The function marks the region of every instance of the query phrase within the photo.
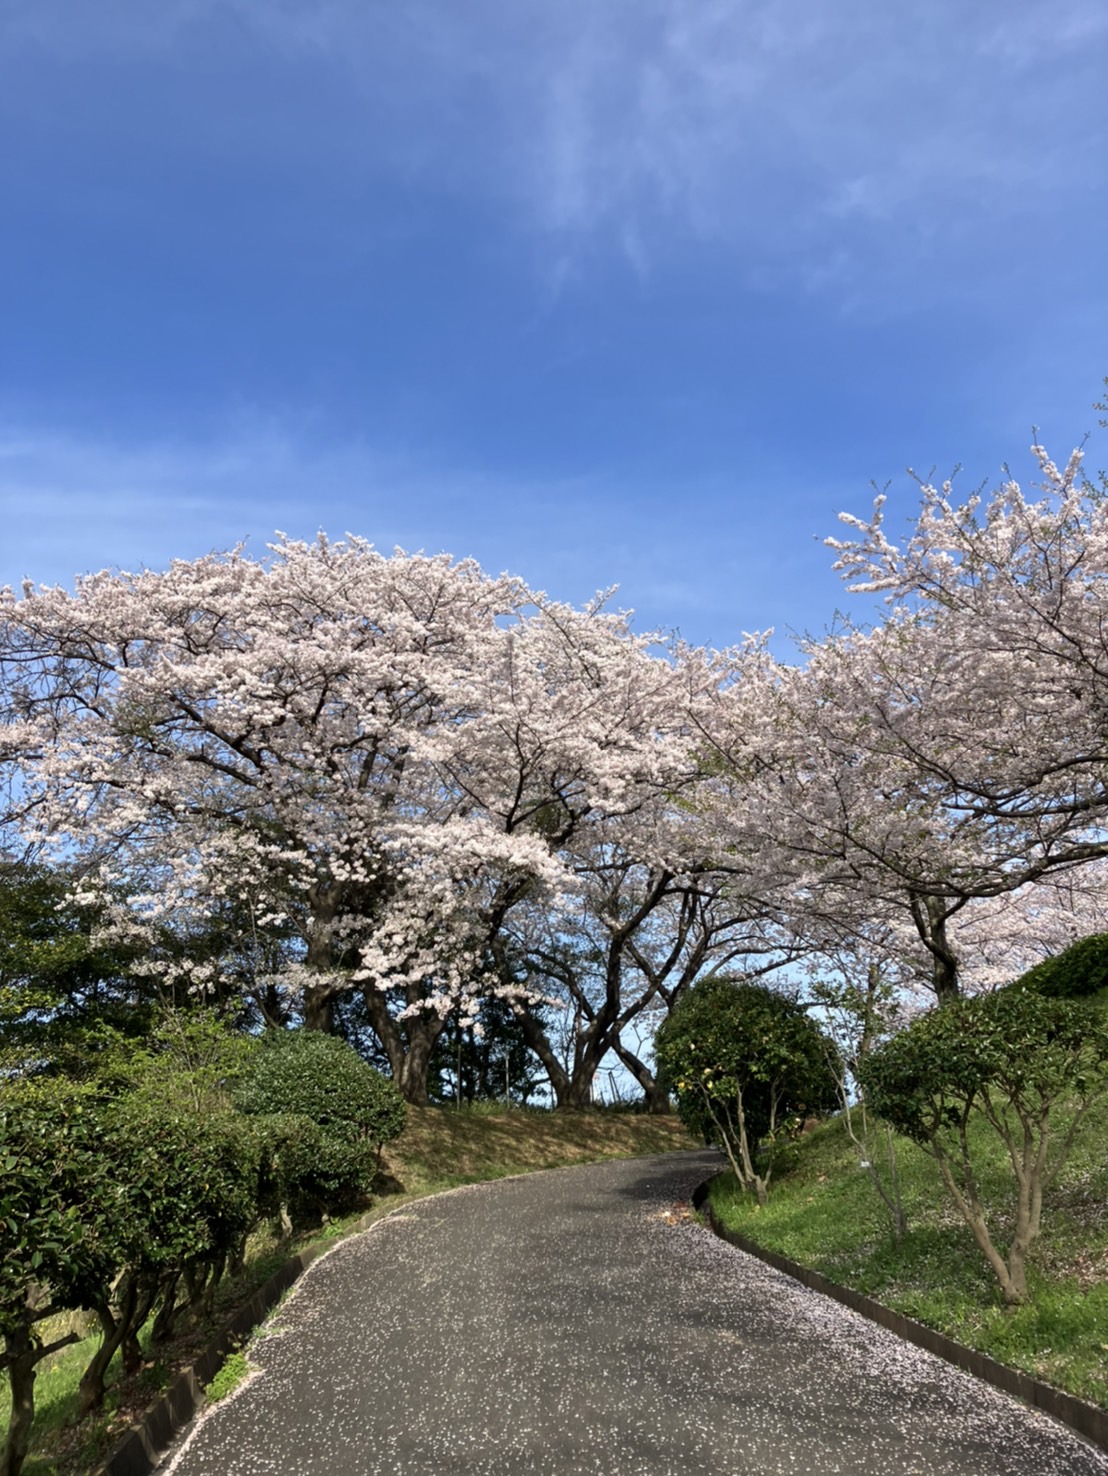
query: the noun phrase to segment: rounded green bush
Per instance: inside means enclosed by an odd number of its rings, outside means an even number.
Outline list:
[[[1092,996],[1108,988],[1108,934],[1094,934],[1078,941],[1063,951],[1034,966],[1017,979],[1012,987],[1052,998],[1076,999]]]
[[[316,1031],[271,1032],[247,1065],[234,1094],[238,1110],[250,1114],[289,1114],[310,1119],[330,1136],[352,1143],[363,1140],[377,1147],[396,1138],[406,1123],[406,1103],[393,1083],[369,1066],[345,1041]]]
[[[655,1051],[661,1084],[676,1094],[679,1114],[690,1130],[709,1139],[717,1137],[719,1108],[731,1111],[740,1096],[752,1150],[769,1134],[775,1110],[778,1129],[784,1122],[819,1113],[837,1104],[837,1082],[830,1065],[834,1048],[802,1006],[762,984],[712,975],[696,984],[682,999],[657,1031]]]
[[[258,1218],[259,1146],[240,1118],[228,1110],[198,1113],[183,1106],[132,1093],[106,1106],[100,1114],[100,1152],[114,1184],[108,1197],[116,1212],[115,1237],[121,1264],[133,1267],[175,1269],[193,1260],[215,1257],[232,1251]]]
[[[263,1213],[275,1218],[283,1207],[296,1225],[316,1222],[322,1213],[343,1213],[358,1206],[370,1192],[377,1168],[374,1146],[366,1139],[356,1140],[334,1135],[304,1115],[279,1113],[256,1116],[253,1120],[261,1152],[262,1170],[259,1196]]]
[[[1006,990],[973,998],[962,998],[922,1015],[859,1063],[859,1076],[869,1106],[904,1135],[929,1144],[944,1130],[958,1127],[972,1106],[1004,1101],[1045,1118],[1046,1107],[1067,1089],[1082,1092],[1102,1075],[1108,1062],[1108,1022],[1085,1002],[1042,996],[1033,990]]]

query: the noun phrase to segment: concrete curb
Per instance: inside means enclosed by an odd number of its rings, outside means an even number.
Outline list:
[[[194,1363],[174,1377],[164,1393],[126,1434],[92,1476],[149,1476],[174,1440],[205,1402],[204,1388],[214,1377],[230,1353],[242,1344],[312,1263],[354,1235],[389,1217],[367,1214],[340,1237],[317,1241],[289,1259],[232,1317]]]
[[[830,1297],[912,1343],[1064,1423],[1096,1447],[1108,1452],[1108,1411],[1048,1385],[1023,1372],[1007,1366],[927,1326],[782,1255],[771,1251],[718,1224],[708,1201],[711,1178],[694,1190],[692,1205],[706,1215],[708,1225],[718,1237],[820,1293]]]

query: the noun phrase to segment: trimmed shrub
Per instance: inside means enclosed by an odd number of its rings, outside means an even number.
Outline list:
[[[1072,999],[1091,997],[1108,988],[1108,934],[1094,934],[1078,941],[1063,951],[1034,966],[1017,979],[1011,987],[1020,990],[1027,990],[1046,997]]]
[[[721,1143],[740,1184],[764,1202],[780,1142],[810,1114],[817,1114],[837,1104],[837,1081],[830,1065],[836,1050],[800,1005],[763,985],[714,976],[697,983],[682,999],[657,1032],[655,1051],[661,1085],[676,1093],[680,1117],[691,1130]]]
[[[238,1110],[250,1114],[289,1114],[310,1119],[329,1136],[351,1143],[363,1140],[378,1148],[398,1136],[406,1123],[406,1104],[395,1085],[367,1064],[345,1041],[316,1031],[271,1032],[247,1064],[233,1096]]]
[[[933,1157],[947,1189],[998,1280],[1007,1303],[1018,1304],[1027,1300],[1026,1264],[1028,1252],[1039,1232],[1043,1192],[1058,1176],[1080,1123],[1092,1104],[1108,1092],[1108,1016],[1081,1001],[1045,997],[1029,989],[1010,989],[971,999],[957,999],[921,1017],[858,1063],[858,1074],[869,1106]],[[1004,1144],[1016,1184],[1015,1201],[997,1210],[983,1203],[979,1186],[983,1179],[966,1126],[973,1114],[987,1121]],[[988,1220],[995,1214],[994,1224],[1010,1237],[1006,1255],[997,1245]],[[1054,1120],[1060,1109],[1069,1120],[1059,1131]]]
[[[253,1120],[261,1153],[259,1201],[264,1215],[289,1220],[286,1228],[317,1223],[323,1214],[342,1214],[358,1206],[369,1195],[377,1170],[377,1151],[368,1140],[332,1134],[304,1115],[291,1113],[258,1114]]]

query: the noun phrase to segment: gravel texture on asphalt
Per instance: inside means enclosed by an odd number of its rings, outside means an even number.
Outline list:
[[[835,1476],[1108,1476],[1108,1459],[1058,1425],[728,1245],[672,1211],[720,1162],[713,1153],[685,1153],[547,1172],[459,1190],[410,1204],[314,1264],[248,1353],[255,1372],[232,1397],[203,1413],[161,1470],[174,1476],[453,1476],[559,1476],[597,1472],[609,1476]]]

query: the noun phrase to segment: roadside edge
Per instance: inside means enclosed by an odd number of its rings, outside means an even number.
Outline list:
[[[291,1258],[242,1305],[191,1365],[175,1375],[161,1395],[125,1433],[91,1476],[152,1476],[177,1438],[206,1402],[204,1391],[231,1352],[242,1345],[313,1263],[359,1234],[367,1232],[420,1200],[461,1193],[489,1185],[547,1172],[554,1173],[590,1164],[570,1164],[485,1179],[404,1197],[401,1203],[384,1215],[372,1210],[349,1226],[341,1237],[316,1241]],[[597,1162],[625,1162],[665,1156],[669,1154],[644,1154]],[[692,1152],[696,1149],[677,1149],[670,1152]]]
[[[770,1250],[721,1225],[713,1213],[709,1199],[709,1187],[715,1175],[696,1187],[691,1201],[715,1236],[791,1277],[812,1290],[836,1300],[907,1341],[1062,1422],[1093,1445],[1108,1453],[1108,1411],[1001,1363],[885,1305],[779,1253]]]

